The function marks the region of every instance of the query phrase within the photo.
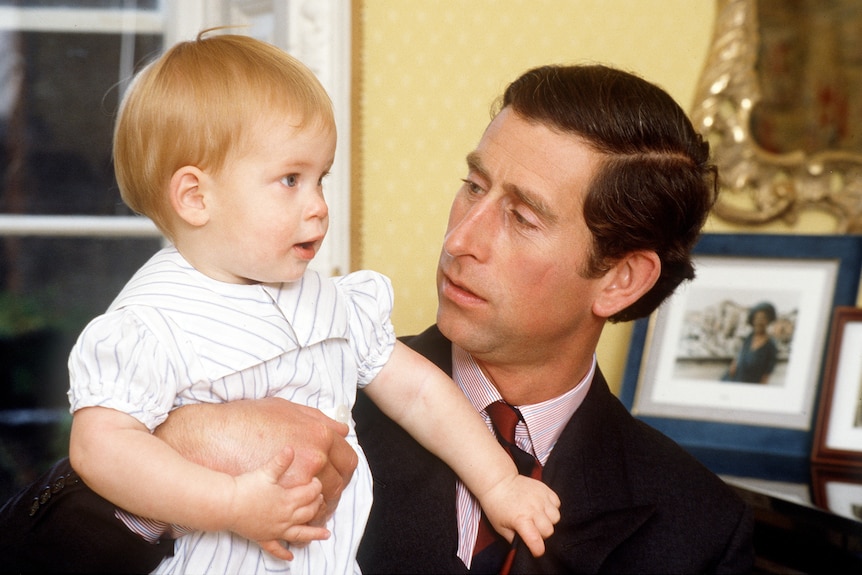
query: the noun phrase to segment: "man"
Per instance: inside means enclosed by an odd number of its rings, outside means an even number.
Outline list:
[[[542,478],[561,496],[561,517],[542,557],[534,558],[518,543],[511,572],[600,572],[746,572],[752,565],[751,515],[729,489],[668,439],[633,418],[610,392],[593,355],[605,321],[625,321],[648,315],[684,280],[694,276],[689,254],[715,198],[715,171],[708,161],[708,148],[672,99],[660,89],[632,75],[601,66],[540,68],[527,72],[506,89],[498,112],[467,161],[468,173],[452,207],[437,274],[439,306],[436,325],[409,342],[453,376],[480,412],[498,398],[518,407],[527,423],[515,430],[518,443],[543,463]],[[454,474],[389,421],[363,396],[354,410],[360,441],[370,461],[375,484],[374,505],[359,557],[364,572],[460,572],[471,563],[479,513],[472,499],[458,488]]]
[[[408,342],[454,377],[480,413],[500,399],[517,409],[518,422],[511,442],[538,459],[541,477],[561,497],[561,520],[546,543],[546,554],[536,559],[516,540],[511,572],[746,572],[752,565],[751,514],[727,486],[668,439],[632,417],[610,392],[595,360],[595,349],[605,321],[625,321],[648,315],[683,281],[694,276],[689,255],[715,198],[715,171],[708,159],[708,149],[677,104],[663,90],[630,74],[602,66],[542,67],[525,73],[506,90],[498,111],[475,150],[467,156],[468,174],[452,205],[437,276],[439,303],[437,324]],[[354,412],[358,436],[372,467],[376,497],[358,558],[364,573],[376,573],[498,571],[502,564],[473,566],[477,536],[485,538],[480,510],[452,472],[415,442],[360,394]],[[292,432],[296,407],[276,399],[214,406],[190,406],[173,413],[159,434],[188,456],[232,472],[249,465],[243,454],[280,449]],[[339,435],[318,421],[321,441],[301,440],[313,455],[305,476],[322,466],[328,477],[330,501],[336,501],[340,482],[348,478],[350,465],[326,466]],[[221,423],[208,423],[219,409]]]

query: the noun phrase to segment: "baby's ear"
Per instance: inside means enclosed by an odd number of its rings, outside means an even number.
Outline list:
[[[169,196],[172,207],[179,217],[190,225],[198,227],[206,224],[209,218],[202,186],[204,175],[201,170],[194,166],[183,166],[174,173],[170,182]]]

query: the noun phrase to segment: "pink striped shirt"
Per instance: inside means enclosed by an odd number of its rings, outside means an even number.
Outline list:
[[[556,442],[566,425],[585,398],[595,373],[596,359],[594,354],[590,369],[583,379],[572,389],[562,395],[537,404],[517,406],[525,419],[516,426],[515,440],[518,446],[526,452],[534,454],[541,464],[545,465]],[[485,408],[489,404],[502,399],[499,392],[467,352],[453,344],[453,377],[473,405],[482,415],[489,429],[493,429]],[[469,569],[472,559],[472,555],[481,515],[480,507],[477,501],[462,482],[458,480],[456,494],[459,535],[458,556]]]

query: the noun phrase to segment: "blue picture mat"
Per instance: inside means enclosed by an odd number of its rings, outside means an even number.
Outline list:
[[[815,422],[806,430],[651,416],[636,417],[672,438],[716,473],[773,479],[793,478],[803,482],[807,479]],[[862,236],[854,235],[714,234],[704,234],[692,252],[696,255],[824,260],[837,260],[839,264],[832,306],[855,306],[862,269]],[[635,321],[619,399],[630,411],[633,407],[645,349],[650,317]],[[825,341],[817,385],[819,391],[825,363],[822,359],[829,344]],[[818,413],[816,403],[811,415]],[[825,321],[831,323],[832,313]]]

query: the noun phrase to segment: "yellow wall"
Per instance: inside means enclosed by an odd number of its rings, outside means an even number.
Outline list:
[[[358,119],[361,124],[359,147],[360,188],[358,267],[376,269],[392,278],[397,300],[393,320],[398,334],[416,333],[434,322],[436,310],[434,271],[451,201],[465,173],[464,156],[475,146],[489,120],[489,105],[508,83],[527,68],[548,63],[600,62],[631,70],[664,87],[687,109],[691,108],[695,89],[711,40],[715,5],[709,0],[364,0],[356,5],[355,18],[361,18]],[[619,388],[631,331],[628,325],[606,327],[599,349],[599,361],[613,389]]]

